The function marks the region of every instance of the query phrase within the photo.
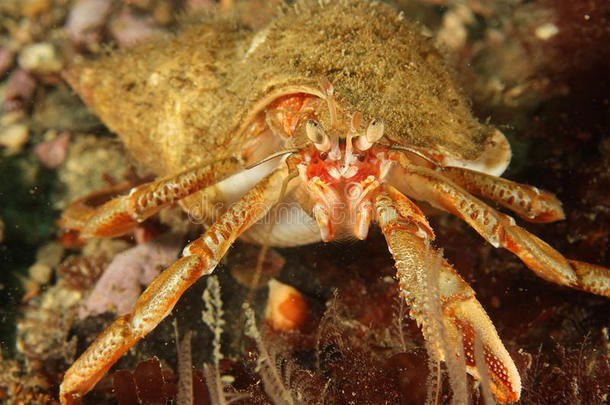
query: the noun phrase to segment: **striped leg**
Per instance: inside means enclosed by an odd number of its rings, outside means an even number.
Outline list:
[[[236,158],[226,158],[204,165],[195,167],[174,175],[131,189],[128,195],[117,197],[98,207],[92,208],[86,204],[100,193],[92,194],[76,201],[65,211],[60,221],[60,227],[79,231],[83,237],[112,237],[122,235],[130,231],[138,224],[156,213],[163,208],[193,193],[216,183],[237,172],[241,166]]]
[[[153,329],[169,314],[182,293],[200,277],[211,273],[233,242],[250,226],[265,215],[277,201],[289,172],[287,168],[283,167],[277,169],[262,180],[231,207],[198,239],[186,246],[180,259],[169,267],[154,280],[143,293],[135,304],[132,312],[119,318],[104,331],[75,362],[66,373],[60,388],[60,399],[62,404],[71,404],[92,388],[107,371],[125,352]]]
[[[410,165],[407,161],[401,161],[406,173],[412,195],[461,218],[477,231],[485,239],[496,247],[502,246],[515,254],[532,270],[540,277],[553,282],[592,293],[610,297],[610,270],[599,266],[573,260],[568,260],[542,240],[517,225],[512,217],[502,214],[473,196],[438,172],[419,166]]]
[[[476,299],[473,291],[439,253],[429,245],[432,239],[426,219],[417,208],[409,209],[415,205],[396,190],[386,185],[375,200],[377,219],[395,261],[400,287],[411,309],[411,315],[418,321],[428,345],[434,351],[429,354],[433,360],[443,360],[450,366],[458,358],[465,366],[467,371],[476,378],[486,377],[492,390],[499,402],[512,402],[519,399],[521,388],[520,378],[514,363],[502,343],[491,321],[480,304]],[[483,349],[485,365],[477,364],[475,350],[479,342]],[[487,370],[482,377],[479,370]]]
[[[513,211],[523,219],[530,222],[551,222],[566,218],[562,209],[560,201],[551,193],[540,190],[533,186],[516,183],[506,179],[466,169],[453,167],[442,168],[442,175],[458,184],[467,191],[493,201],[500,205]]]

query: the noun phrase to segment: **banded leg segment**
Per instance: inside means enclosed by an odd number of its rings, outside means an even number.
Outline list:
[[[501,213],[484,203],[439,173],[423,167],[401,162],[408,176],[412,195],[461,218],[472,227],[484,238],[496,247],[503,247],[517,255],[523,262],[541,278],[563,285],[600,295],[610,296],[610,270],[602,267],[576,261],[570,261],[542,240],[517,225],[512,217]]]
[[[476,298],[473,291],[439,253],[430,246],[431,237],[428,233],[419,231],[427,226],[427,222],[423,216],[405,216],[406,211],[399,207],[413,204],[404,196],[387,185],[375,200],[377,219],[395,261],[400,287],[411,309],[411,314],[418,322],[426,340],[439,353],[430,353],[430,356],[437,356],[439,360],[452,361],[446,357],[452,355],[462,357],[460,347],[464,347],[463,358],[467,372],[480,379],[479,370],[484,365],[477,365],[475,352],[476,340],[480,341],[483,348],[485,363],[490,382],[491,388],[499,402],[512,402],[518,400],[522,388],[518,372],[510,356],[503,345],[491,321]],[[445,333],[439,333],[436,325],[440,316]],[[434,299],[439,299],[441,307],[437,314],[434,308],[440,305]],[[453,346],[451,350],[446,350],[446,340]],[[437,291],[436,297],[431,292]]]
[[[442,175],[458,184],[469,192],[491,200],[504,207],[510,209],[526,221],[539,223],[546,222],[551,222],[564,219],[565,215],[561,206],[561,202],[551,193],[541,190],[529,185],[520,184],[509,180],[466,169],[454,167],[446,167],[441,170]]]
[[[136,302],[132,312],[119,318],[104,331],[75,362],[66,373],[60,388],[60,397],[62,404],[70,404],[92,388],[109,369],[126,351],[158,325],[169,313],[184,291],[200,277],[211,273],[233,242],[250,226],[265,215],[279,198],[284,180],[288,177],[288,169],[284,167],[277,169],[262,180],[231,207],[198,239],[189,244],[184,250],[183,257],[169,267],[152,282]]]
[[[166,177],[131,189],[128,195],[117,197],[98,207],[91,207],[86,204],[93,196],[87,196],[74,202],[64,213],[60,221],[60,226],[64,228],[78,230],[83,237],[111,237],[123,235],[131,230],[139,223],[155,214],[163,208],[197,191],[201,190],[222,180],[237,172],[241,167],[237,158],[227,158],[189,169],[175,175]]]

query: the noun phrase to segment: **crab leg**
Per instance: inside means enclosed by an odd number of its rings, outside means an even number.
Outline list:
[[[524,229],[516,225],[513,218],[497,211],[473,196],[438,172],[419,166],[412,165],[401,159],[401,164],[408,176],[409,194],[428,202],[461,218],[472,227],[484,238],[496,247],[502,246],[515,254],[532,270],[542,278],[563,285],[600,295],[610,296],[610,270],[599,266],[567,259],[546,243]]]
[[[521,389],[520,377],[512,359],[503,345],[491,321],[476,298],[473,291],[439,253],[429,245],[434,236],[430,235],[429,226],[421,211],[406,197],[392,187],[384,185],[375,202],[377,220],[385,237],[396,264],[399,285],[411,309],[411,314],[421,327],[426,341],[440,353],[430,353],[431,358],[435,356],[448,362],[452,360],[449,355],[462,357],[460,346],[464,348],[463,360],[468,372],[478,378],[481,365],[476,364],[475,349],[475,338],[481,342],[491,388],[499,402],[512,402],[518,400]],[[440,334],[434,324],[442,321],[441,326],[446,332]],[[441,305],[438,315],[433,308],[438,306],[438,298]],[[436,299],[430,293],[431,289],[437,291]],[[430,277],[431,272],[437,272],[437,277]],[[451,350],[447,351],[447,342],[450,342]]]
[[[441,170],[442,175],[457,183],[469,192],[491,200],[513,211],[523,219],[530,222],[550,222],[560,220],[565,218],[560,201],[551,193],[540,190],[535,187],[514,182],[502,178],[471,170],[454,167],[446,167]]]
[[[102,333],[76,361],[66,373],[60,388],[60,398],[63,405],[74,403],[78,398],[91,389],[108,370],[126,351],[158,325],[169,313],[184,291],[200,277],[211,273],[233,242],[250,226],[265,215],[279,198],[284,180],[289,176],[289,170],[284,166],[275,170],[261,181],[232,206],[200,237],[185,247],[182,257],[158,276],[148,287],[134,305],[133,311],[119,318]]]
[[[207,164],[194,167],[178,174],[133,188],[128,195],[117,197],[96,208],[88,206],[87,202],[98,194],[90,195],[76,201],[65,211],[60,221],[61,227],[80,231],[83,237],[112,237],[122,235],[128,232],[138,224],[156,213],[163,208],[197,191],[216,183],[237,172],[241,166],[236,158],[226,158]]]

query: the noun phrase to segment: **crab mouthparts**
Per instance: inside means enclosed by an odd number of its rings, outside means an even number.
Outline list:
[[[306,154],[304,163],[300,168],[301,177],[307,186],[308,193],[313,202],[312,213],[319,226],[322,240],[326,242],[333,240],[337,236],[343,237],[352,236],[362,240],[367,237],[368,232],[373,213],[373,200],[375,192],[390,167],[380,154],[371,149],[358,153],[354,153],[348,138],[346,143],[341,145],[336,150],[332,149],[326,154],[313,150]]]

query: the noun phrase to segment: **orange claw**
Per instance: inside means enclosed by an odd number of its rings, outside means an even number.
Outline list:
[[[518,373],[511,358],[510,363],[503,359],[499,358],[497,354],[498,350],[495,350],[485,343],[481,342],[483,351],[483,358],[487,366],[487,372],[490,379],[490,388],[499,403],[509,403],[518,401],[520,397],[521,385]],[[477,332],[475,326],[470,322],[461,319],[455,313],[452,320],[462,337],[466,367],[471,374],[481,379],[479,368],[476,363],[477,356],[475,352],[477,339],[483,340],[480,335],[482,331]],[[461,305],[460,312],[467,317],[472,309],[468,309],[468,305]],[[507,352],[503,349],[501,353]]]
[[[516,183],[506,179],[471,170],[454,167],[446,167],[441,170],[442,175],[457,183],[469,192],[491,200],[513,211],[523,219],[530,222],[550,222],[565,219],[565,215],[561,206],[561,202],[551,193],[540,190],[533,186]]]
[[[503,247],[517,255],[523,262],[541,278],[559,284],[596,294],[610,296],[608,285],[610,285],[610,269],[575,261],[568,261],[563,255],[536,236],[516,225],[513,218],[497,211],[446,178],[440,173],[423,167],[411,165],[403,160],[401,163],[408,175],[411,194],[461,218],[489,242],[496,247]]]
[[[74,201],[64,212],[62,216],[58,221],[58,226],[67,231],[75,231],[77,236],[82,236],[83,230],[90,227],[89,222],[93,217],[98,216],[100,212],[105,211],[107,207],[111,206],[113,201],[121,200],[118,198],[110,199],[117,195],[124,193],[135,186],[133,183],[126,182],[96,191]],[[127,220],[131,223],[131,218]],[[106,202],[103,204],[100,202]]]
[[[477,378],[482,379],[481,371],[486,370],[490,387],[499,402],[504,403],[518,401],[521,389],[521,381],[515,365],[500,339],[493,324],[476,298],[474,292],[445,259],[431,247],[430,243],[433,238],[429,233],[420,231],[429,227],[423,215],[417,215],[418,210],[411,213],[412,217],[405,208],[414,205],[403,195],[391,187],[385,185],[375,201],[378,221],[395,261],[400,287],[411,309],[411,314],[421,327],[426,341],[439,353],[428,353],[431,356],[449,363],[452,359],[447,356],[455,356],[464,360],[466,371]],[[475,349],[478,342],[482,345],[485,365],[477,364]],[[440,306],[439,319],[434,308]],[[436,272],[436,277],[430,275]],[[448,350],[447,343],[451,345]]]
[[[150,332],[169,314],[182,293],[200,277],[211,273],[233,242],[250,226],[265,215],[278,200],[284,180],[288,177],[288,169],[284,167],[275,170],[244,195],[230,208],[199,238],[192,242],[184,249],[182,257],[159,275],[148,287],[136,302],[132,312],[119,318],[104,331],[73,364],[66,373],[60,387],[60,400],[63,405],[76,403],[82,395],[89,391],[120,357],[140,339]]]
[[[130,231],[138,224],[156,213],[163,208],[197,191],[205,188],[222,180],[239,170],[240,164],[236,158],[227,158],[189,169],[178,174],[133,188],[128,195],[117,197],[97,207],[88,206],[89,202],[100,197],[100,191],[75,201],[66,211],[58,223],[64,228],[80,231],[83,237],[113,237],[122,235]],[[103,191],[104,194],[121,192],[126,191],[126,185],[123,184]]]

